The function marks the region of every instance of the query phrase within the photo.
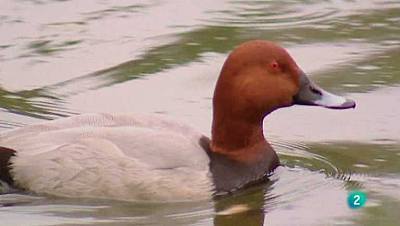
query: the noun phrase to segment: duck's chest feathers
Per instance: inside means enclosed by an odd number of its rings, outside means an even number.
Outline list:
[[[255,161],[249,162],[236,161],[222,154],[212,152],[209,146],[209,139],[204,137],[200,139],[201,146],[205,149],[210,159],[209,167],[215,188],[215,195],[221,195],[232,192],[249,185],[261,182],[267,179],[267,177],[279,164],[278,156],[273,152],[267,152]]]

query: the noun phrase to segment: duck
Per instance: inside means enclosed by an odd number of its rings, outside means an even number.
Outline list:
[[[356,106],[355,101],[327,92],[312,82],[296,63],[287,50],[274,42],[263,40],[251,40],[238,45],[228,56],[223,65],[216,84],[213,99],[213,116],[210,138],[179,121],[155,115],[142,115],[131,113],[99,113],[85,114],[53,120],[10,130],[0,133],[0,179],[13,187],[37,194],[76,198],[97,198],[130,201],[172,201],[201,200],[232,193],[248,186],[266,181],[280,164],[278,156],[263,134],[263,119],[275,110],[296,105],[320,106],[331,109],[350,109]]]

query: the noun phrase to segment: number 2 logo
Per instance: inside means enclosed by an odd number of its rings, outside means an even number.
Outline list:
[[[351,191],[348,196],[348,199],[347,199],[349,207],[353,209],[355,209],[360,208],[364,206],[367,200],[367,194],[361,191]]]
[[[357,206],[361,205],[359,201],[360,201],[361,198],[360,195],[354,195],[354,200],[353,205]]]

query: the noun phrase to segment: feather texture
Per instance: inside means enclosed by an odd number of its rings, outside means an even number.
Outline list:
[[[211,176],[208,168],[209,164],[209,158],[198,142],[202,135],[182,123],[155,116],[145,116],[126,114],[87,114],[43,123],[12,130],[2,134],[0,138],[0,145],[17,150],[17,155],[11,159],[12,165],[12,173],[15,183],[19,186],[35,192],[68,197],[89,197],[126,200],[176,201],[211,198],[213,189]]]

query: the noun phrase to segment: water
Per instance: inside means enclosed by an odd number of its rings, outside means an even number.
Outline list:
[[[178,203],[135,203],[104,200],[69,199],[16,192],[0,195],[0,225],[70,225],[74,224],[97,225],[283,225],[398,225],[400,204],[400,92],[400,3],[396,1],[373,0],[357,1],[198,1],[60,1],[43,0],[21,1],[1,0],[0,13],[0,131],[47,120],[88,112],[127,112],[164,114],[187,122],[206,134],[210,132],[212,91],[219,71],[228,52],[240,42],[251,39],[269,39],[283,44],[307,73],[325,89],[356,99],[358,105],[355,110],[339,111],[297,106],[274,112],[265,122],[265,133],[276,149],[286,167],[280,167],[268,183],[244,190],[232,196],[210,201]],[[369,198],[365,208],[353,210],[346,206],[347,193],[355,188],[367,192]]]

